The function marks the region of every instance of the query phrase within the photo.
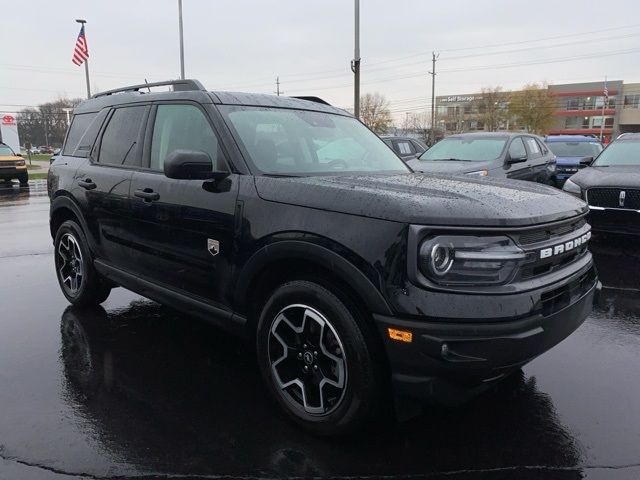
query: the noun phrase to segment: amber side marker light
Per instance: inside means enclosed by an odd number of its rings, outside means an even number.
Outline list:
[[[393,340],[407,343],[411,343],[413,338],[412,332],[408,331],[400,330],[392,328],[388,328],[388,332],[389,338]]]

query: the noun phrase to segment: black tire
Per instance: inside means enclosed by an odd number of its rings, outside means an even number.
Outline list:
[[[25,174],[20,175],[18,179],[20,183],[21,186],[27,186],[28,184],[28,173],[23,173]]]
[[[94,268],[92,255],[88,248],[85,236],[80,226],[74,220],[67,220],[59,227],[54,240],[54,254],[56,274],[62,292],[70,303],[77,306],[97,306],[108,298],[112,287]]]
[[[268,389],[275,400],[292,420],[313,434],[325,436],[350,434],[378,412],[381,403],[380,386],[381,372],[370,331],[356,308],[321,284],[305,280],[296,280],[284,284],[275,290],[262,309],[256,338],[259,367]],[[302,330],[296,334],[291,325]],[[343,368],[342,383],[340,372]],[[290,384],[298,380],[300,384]],[[288,344],[286,349],[282,341]]]

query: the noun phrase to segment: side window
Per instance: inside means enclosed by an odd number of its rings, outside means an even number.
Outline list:
[[[415,150],[411,142],[407,141],[396,141],[396,148],[397,152],[401,155],[411,155],[415,153]]]
[[[537,139],[536,140],[542,152],[542,155],[546,155],[549,151],[545,144],[541,140]]]
[[[518,137],[513,140],[509,148],[509,154],[511,158],[526,158],[527,155],[525,147],[523,142],[522,137]]]
[[[542,156],[542,153],[540,147],[535,138],[531,137],[525,137],[525,141],[531,158],[533,159],[538,158]]]
[[[88,113],[84,114],[78,114],[74,115],[64,146],[63,155],[71,156],[75,151],[81,139],[96,116],[96,113]]]
[[[154,170],[163,170],[165,158],[175,150],[184,149],[204,152],[208,154],[217,170],[226,170],[227,167],[219,150],[218,141],[214,132],[203,112],[197,106],[185,104],[181,105],[177,104],[162,104],[157,106],[152,139],[151,149],[150,168]]]
[[[423,153],[425,150],[423,146],[416,141],[412,141],[412,143],[415,149],[416,153]]]
[[[117,108],[113,113],[102,136],[100,143],[100,149],[98,158],[98,162],[102,164],[134,166],[141,166],[141,159],[139,141],[139,136],[140,130],[144,117],[146,106],[127,107]]]

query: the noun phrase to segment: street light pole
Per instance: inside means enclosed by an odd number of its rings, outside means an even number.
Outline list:
[[[182,0],[178,0],[179,22],[179,39],[180,61],[180,68],[181,74],[180,78],[184,80],[185,79],[184,58],[184,51],[183,32],[183,28],[182,5]]]
[[[86,82],[87,96],[88,99],[91,98],[90,82],[89,75],[88,58],[86,58],[84,62]],[[88,45],[87,41],[86,24],[86,20],[82,19],[76,19],[76,22],[81,24],[84,28],[84,35],[85,45]]]
[[[354,0],[355,28],[354,27],[355,39],[354,58],[351,63],[351,68],[354,75],[354,115],[359,119],[360,113],[360,61],[361,63],[360,54],[360,17],[359,0]]]
[[[432,71],[428,73],[432,76],[431,108],[431,144],[433,145],[435,142],[435,86],[436,66],[436,62],[439,56],[434,53],[436,52],[432,52]]]

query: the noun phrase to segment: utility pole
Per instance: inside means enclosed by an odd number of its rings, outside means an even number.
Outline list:
[[[47,114],[44,112],[41,113],[43,120],[44,131],[45,139],[45,145],[48,149],[49,147],[49,136],[48,129]]]
[[[273,92],[278,96],[280,96],[282,94],[284,94],[284,92],[280,90],[280,86],[279,77],[280,76],[276,77],[276,92]]]
[[[432,82],[431,105],[431,144],[433,145],[435,142],[435,86],[436,66],[436,62],[439,57],[439,53],[437,56],[433,51],[432,53],[432,69],[429,73],[432,77]]]
[[[359,0],[354,0],[354,9],[355,25],[354,27],[355,39],[354,58],[351,62],[351,68],[354,75],[354,114],[357,119],[360,115],[360,65],[361,61],[360,56],[360,17]]]
[[[91,98],[90,84],[89,73],[88,61],[88,57],[84,59],[85,73],[86,81],[87,99]],[[86,20],[82,19],[76,19],[76,22],[81,24],[83,28],[84,32],[84,37],[85,45],[88,51],[87,35],[86,30]]]
[[[178,0],[179,25],[179,40],[180,62],[180,77],[183,81],[185,79],[184,56],[183,28],[182,4],[182,0]]]
[[[73,111],[73,108],[62,108],[62,109],[66,114],[66,118],[67,128],[70,124],[70,112]]]

